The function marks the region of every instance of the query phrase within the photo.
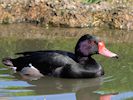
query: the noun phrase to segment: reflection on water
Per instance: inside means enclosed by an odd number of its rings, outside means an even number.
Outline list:
[[[133,96],[133,92],[131,91],[127,92],[125,92],[117,94],[110,94],[104,95],[100,97],[100,100],[128,100],[126,99],[130,100],[131,99],[132,100]]]
[[[9,96],[13,96],[12,100],[13,99],[19,100],[14,96],[20,96],[19,99],[34,98],[40,98],[46,96],[50,96],[51,98],[57,94],[67,94],[71,93],[76,95],[76,100],[100,100],[98,99],[105,100],[118,100],[113,98],[133,98],[132,90],[133,92],[133,61],[132,63],[133,55],[133,38],[132,31],[116,30],[100,29],[96,28],[88,29],[84,29],[76,28],[78,29],[70,28],[71,29],[63,28],[51,28],[47,29],[40,27],[35,26],[26,24],[16,24],[12,25],[0,25],[0,50],[1,54],[0,56],[0,60],[7,56],[15,57],[14,53],[24,51],[46,50],[47,49],[56,49],[65,50],[73,52],[76,42],[80,36],[87,33],[94,34],[98,36],[106,42],[107,46],[110,50],[119,54],[119,60],[110,59],[100,56],[94,56],[96,60],[102,64],[105,70],[105,76],[103,77],[91,79],[65,79],[49,77],[46,76],[40,79],[31,81],[31,78],[27,77],[23,77],[18,74],[13,74],[13,72],[0,63],[0,99],[5,99],[5,100],[9,98]],[[126,95],[124,97],[120,95]],[[67,96],[70,97],[72,96]]]
[[[47,95],[52,94],[72,93],[76,93],[76,97],[79,98],[75,100],[85,100],[86,98],[86,97],[91,99],[92,100],[96,100],[98,99],[98,95],[93,93],[92,91],[96,91],[99,87],[101,83],[103,78],[102,77],[98,78],[91,79],[87,80],[89,79],[69,79],[55,78],[46,76],[42,78],[34,81],[28,81],[28,83],[34,85],[34,87],[27,87],[27,89],[34,90],[35,90],[36,93],[40,95],[45,95],[43,94]],[[16,74],[16,78],[20,80],[20,79],[23,80],[21,79],[25,80],[22,77]],[[54,99],[49,99],[52,100]],[[65,99],[68,100],[70,99]]]
[[[61,99],[66,100],[76,100],[76,98],[75,93],[67,93],[63,94],[56,94],[52,95],[38,96],[24,96],[16,97],[12,97],[11,100],[63,100]]]

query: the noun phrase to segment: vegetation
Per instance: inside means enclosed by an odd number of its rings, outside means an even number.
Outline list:
[[[90,3],[98,3],[102,0],[85,0],[85,2]]]

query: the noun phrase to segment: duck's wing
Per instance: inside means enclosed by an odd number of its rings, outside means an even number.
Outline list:
[[[40,53],[39,55],[39,53],[26,56],[22,56],[15,59],[11,59],[11,63],[12,62],[14,66],[17,66],[17,71],[21,71],[25,66],[29,66],[29,64],[31,64],[42,73],[44,74],[48,74],[53,72],[56,68],[61,67],[62,67],[69,64],[70,65],[74,63],[75,63],[75,61],[69,57],[58,53],[56,53],[47,52],[42,54]]]
[[[18,55],[22,55],[26,56],[35,54],[39,53],[43,53],[47,51],[27,51],[25,52],[19,52],[14,54]]]
[[[38,51],[34,51],[22,52],[16,53],[16,55],[30,56],[31,55],[42,55],[46,53],[56,53],[66,56],[70,57],[72,59],[77,62],[77,59],[74,53],[66,51],[56,50],[42,50]]]

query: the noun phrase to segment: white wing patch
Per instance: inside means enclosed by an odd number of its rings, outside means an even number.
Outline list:
[[[28,67],[24,67],[21,71],[21,74],[31,76],[40,77],[38,76],[42,77],[44,75],[42,74],[41,74],[39,70],[36,68],[30,63]]]
[[[11,66],[10,68],[12,69],[15,74],[16,72],[17,67]]]

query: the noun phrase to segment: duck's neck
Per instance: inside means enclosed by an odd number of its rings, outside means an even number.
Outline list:
[[[90,56],[88,57],[77,57],[78,61],[78,63],[83,64],[81,65],[85,65],[93,62],[94,61],[96,61]]]

